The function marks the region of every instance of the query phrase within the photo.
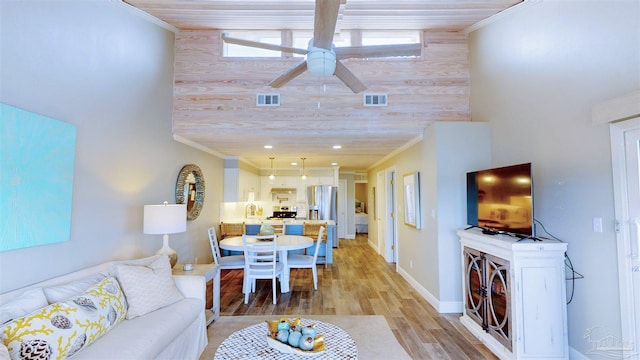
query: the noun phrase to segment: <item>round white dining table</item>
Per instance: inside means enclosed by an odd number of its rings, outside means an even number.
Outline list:
[[[287,260],[288,256],[288,251],[304,249],[312,246],[314,242],[313,238],[299,235],[277,235],[276,248],[279,253],[279,257],[280,261],[283,265],[283,281],[281,281],[281,293],[287,293],[290,291],[290,271]],[[223,239],[219,242],[219,246],[221,249],[233,251],[244,251],[242,237],[241,235],[236,237],[230,237]],[[249,238],[250,241],[258,241],[253,238]]]

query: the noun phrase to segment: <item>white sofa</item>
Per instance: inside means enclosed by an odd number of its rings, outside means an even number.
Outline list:
[[[133,319],[125,319],[118,322],[103,335],[73,355],[72,359],[173,359],[198,359],[207,344],[206,323],[204,310],[206,285],[204,278],[197,276],[182,276],[173,276],[175,287],[185,297],[174,303]],[[38,288],[49,289],[76,282],[101,273],[108,276],[113,268],[113,263],[105,263],[100,265],[88,268],[38,283],[0,295],[0,309],[4,304],[20,302],[20,296],[28,290],[39,291]]]

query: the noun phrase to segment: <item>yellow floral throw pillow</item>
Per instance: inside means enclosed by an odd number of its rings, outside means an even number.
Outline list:
[[[126,314],[125,298],[116,278],[109,277],[80,294],[64,302],[55,303],[9,323],[0,335],[1,340],[8,348],[11,358],[15,360],[38,359],[64,359],[69,358],[104,334],[112,327],[125,318]]]

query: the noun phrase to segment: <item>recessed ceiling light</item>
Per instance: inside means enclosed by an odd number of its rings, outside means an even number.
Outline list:
[[[297,166],[298,165],[297,162],[291,162],[292,167],[293,166]]]
[[[332,166],[336,166],[339,164],[336,162],[332,162],[331,164]]]
[[[264,148],[267,149],[271,149],[274,147],[271,145],[264,145]]]
[[[340,149],[343,147],[340,145],[335,145],[334,144],[333,149]]]

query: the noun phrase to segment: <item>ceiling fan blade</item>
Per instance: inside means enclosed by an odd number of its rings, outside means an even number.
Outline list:
[[[245,46],[265,49],[269,50],[280,51],[291,53],[295,53],[303,55],[306,55],[308,51],[307,50],[278,45],[259,42],[230,37],[223,33],[222,38],[224,42],[239,45]]]
[[[278,88],[284,85],[293,79],[307,70],[307,63],[305,59],[304,61],[289,69],[281,75],[269,83],[270,87]]]
[[[336,61],[336,66],[334,74],[346,85],[355,93],[358,93],[365,90],[366,86],[344,65],[340,61]]]
[[[421,56],[422,45],[419,42],[414,44],[381,45],[357,47],[345,47],[335,48],[334,50],[338,59],[353,58],[371,58],[382,57],[405,56]]]
[[[313,39],[314,45],[312,46],[330,50],[332,45],[335,30],[340,6],[341,0],[316,0],[314,20],[314,37]]]

